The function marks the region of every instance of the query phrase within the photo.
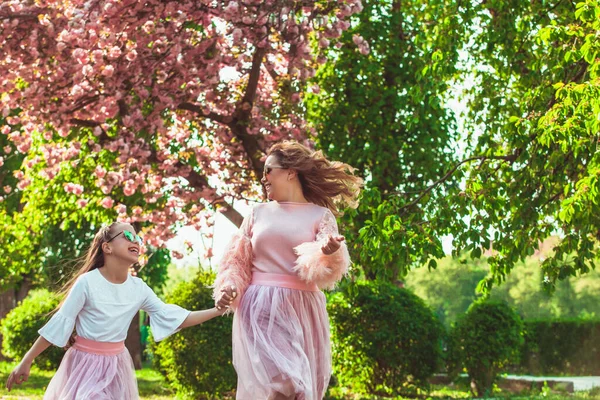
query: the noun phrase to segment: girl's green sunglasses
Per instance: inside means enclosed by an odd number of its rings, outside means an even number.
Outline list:
[[[126,239],[132,243],[136,243],[143,246],[143,242],[139,235],[135,234],[135,236],[132,232],[128,231],[122,231],[112,237],[108,240],[105,242],[108,243],[110,242],[117,237],[122,234]]]

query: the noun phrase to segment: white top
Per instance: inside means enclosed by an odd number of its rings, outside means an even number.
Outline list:
[[[141,309],[147,312],[150,316],[150,326],[155,340],[159,341],[178,331],[178,328],[191,312],[176,305],[166,304],[160,300],[148,285],[140,278],[129,276],[125,282],[120,284],[111,283],[103,277],[99,270],[95,269],[82,275],[78,278],[60,309],[55,313],[47,324],[38,331],[40,335],[53,344],[60,347],[65,347],[75,327],[78,336],[87,339],[102,342],[120,342],[126,339],[128,329],[134,316]]]

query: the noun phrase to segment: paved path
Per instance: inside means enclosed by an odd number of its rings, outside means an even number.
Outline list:
[[[510,379],[519,379],[533,381],[566,381],[573,382],[575,391],[591,390],[594,387],[600,387],[600,376],[574,377],[541,377],[533,376],[511,375],[503,375],[503,377]]]

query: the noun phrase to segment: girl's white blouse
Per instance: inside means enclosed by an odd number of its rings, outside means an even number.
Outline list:
[[[87,339],[102,342],[120,342],[125,340],[131,322],[140,309],[146,311],[150,317],[150,325],[154,339],[159,341],[176,332],[190,312],[176,305],[166,304],[160,300],[148,285],[140,278],[129,276],[123,284],[114,284],[105,279],[97,269],[82,275],[75,283],[60,309],[55,313],[47,324],[38,331],[40,335],[53,344],[60,347],[65,347],[75,327],[78,336]]]

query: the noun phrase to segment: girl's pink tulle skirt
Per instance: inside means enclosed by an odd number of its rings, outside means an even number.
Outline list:
[[[254,273],[252,283],[242,297],[241,302],[234,316],[233,327],[233,361],[238,377],[237,400],[278,399],[318,400],[322,399],[328,386],[331,374],[331,356],[329,323],[324,294],[314,285],[304,284],[296,276]]]
[[[66,353],[55,375],[49,384],[43,400],[133,400],[139,398],[133,363],[130,355],[123,342],[117,343],[103,343],[77,337],[74,345]]]

